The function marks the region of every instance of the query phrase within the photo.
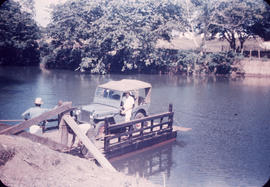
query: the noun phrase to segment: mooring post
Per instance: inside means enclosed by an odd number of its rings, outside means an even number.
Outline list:
[[[66,145],[67,147],[68,141],[68,132],[67,125],[64,119],[62,118],[66,115],[60,115],[60,120],[59,127],[61,135],[61,144]]]

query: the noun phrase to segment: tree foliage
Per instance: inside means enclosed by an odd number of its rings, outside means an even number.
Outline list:
[[[37,40],[40,38],[39,29],[32,18],[31,14],[21,11],[19,4],[11,0],[3,3],[0,7],[0,55],[1,53],[0,60],[0,64],[5,65],[39,65],[39,56],[38,45]]]
[[[82,61],[78,62],[79,67],[83,71],[87,70],[98,73],[128,71],[132,70],[141,71],[148,69],[148,66],[154,63],[159,63],[157,57],[153,55],[155,52],[156,41],[159,37],[170,41],[172,29],[181,29],[182,25],[180,24],[182,19],[180,6],[169,1],[158,2],[154,1],[116,1],[99,1],[91,2],[85,0],[81,1],[69,1],[63,6],[56,8],[53,14],[53,22],[48,28],[49,36],[52,40],[50,45],[54,52],[54,58],[64,48],[68,48],[71,50],[78,48],[82,51]],[[57,60],[61,60],[54,63],[59,63],[62,59]],[[95,67],[99,67],[100,72]]]
[[[269,7],[265,8],[265,4],[261,0],[257,1],[249,0],[166,0],[159,1],[153,0],[146,1],[142,0],[99,0],[95,1],[81,0],[70,0],[54,7],[51,22],[46,28],[39,29],[32,18],[34,14],[32,0],[11,0],[5,2],[0,8],[0,50],[1,54],[0,63],[5,64],[28,65],[36,65],[40,62],[48,68],[64,68],[99,74],[126,72],[145,72],[204,73],[215,72],[222,73],[229,72],[232,59],[236,56],[234,52],[243,48],[244,43],[248,38],[258,35],[269,39]],[[181,51],[173,49],[157,48],[157,41],[161,39],[169,42],[173,39],[172,30],[190,34],[196,47],[192,50]],[[205,41],[217,38],[228,41],[233,52],[227,53],[205,53],[204,48]],[[196,41],[201,33],[204,37],[202,41]],[[40,29],[43,34],[40,39]]]
[[[212,37],[216,36],[229,42],[230,46],[232,50],[242,49],[246,40],[252,36],[253,36],[252,29],[251,29],[255,24],[263,19],[262,15],[265,10],[265,6],[263,1],[244,0],[225,0],[223,1],[217,1],[217,3],[211,5],[211,7],[204,5],[205,15],[208,19],[207,20],[208,24],[206,24],[208,32],[211,33]],[[237,39],[239,44],[237,46]]]
[[[266,4],[265,5],[265,10],[262,14],[263,19],[262,19],[254,24],[251,28],[252,31],[254,35],[257,35],[261,37],[266,41],[270,41],[270,5]]]

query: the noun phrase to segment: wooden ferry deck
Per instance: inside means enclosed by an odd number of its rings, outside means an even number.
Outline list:
[[[130,121],[117,124],[109,125],[108,120],[105,120],[104,136],[98,140],[90,141],[88,137],[80,131],[79,126],[69,114],[72,109],[71,102],[66,102],[61,106],[32,119],[23,122],[17,125],[10,126],[0,125],[0,134],[18,134],[44,144],[56,150],[65,151],[72,149],[71,144],[72,146],[72,139],[76,137],[76,141],[73,145],[77,145],[79,139],[83,144],[93,155],[100,162],[104,162],[103,157],[108,159],[147,148],[162,143],[173,141],[177,135],[177,131],[173,129],[173,117],[174,113],[172,110],[172,105],[170,105],[168,112],[161,113]],[[40,136],[38,136],[22,131],[27,128],[28,128],[32,125],[51,118],[58,115],[59,117],[59,131],[58,129],[47,131]],[[124,132],[113,134],[108,133],[120,128],[125,130]],[[73,133],[68,133],[68,126],[69,126]],[[110,164],[105,164],[105,167],[111,167]]]

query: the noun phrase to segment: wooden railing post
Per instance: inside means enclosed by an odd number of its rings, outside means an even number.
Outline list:
[[[131,124],[128,129],[129,134],[128,139],[128,140],[131,144],[132,140],[132,136],[133,126]]]
[[[140,136],[143,136],[144,132],[144,123],[145,125],[144,121],[142,122],[141,123]],[[146,123],[147,123],[147,122],[146,121]]]
[[[172,112],[173,108],[173,105],[171,104],[169,104],[169,112]]]
[[[169,112],[173,113],[172,114],[170,114],[169,118],[169,122],[168,127],[171,128],[172,131],[173,121],[173,114],[174,114],[173,111],[173,105],[171,104],[169,104]]]
[[[104,131],[105,136],[104,139],[104,150],[107,151],[108,150],[109,140],[107,136],[109,133],[108,125],[109,125],[107,117],[105,120]]]
[[[160,129],[161,131],[163,124],[162,126],[163,118],[162,116],[160,119]]]
[[[152,118],[151,123],[151,130],[149,131],[153,132],[153,130],[154,120]]]

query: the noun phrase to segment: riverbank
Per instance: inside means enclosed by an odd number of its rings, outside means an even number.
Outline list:
[[[0,180],[6,185],[11,187],[14,186],[78,186],[105,187],[141,187],[145,186],[154,187],[158,186],[142,178],[127,176],[119,172],[111,172],[97,166],[94,162],[67,154],[54,151],[43,145],[31,141],[22,137],[1,135],[0,138]]]

